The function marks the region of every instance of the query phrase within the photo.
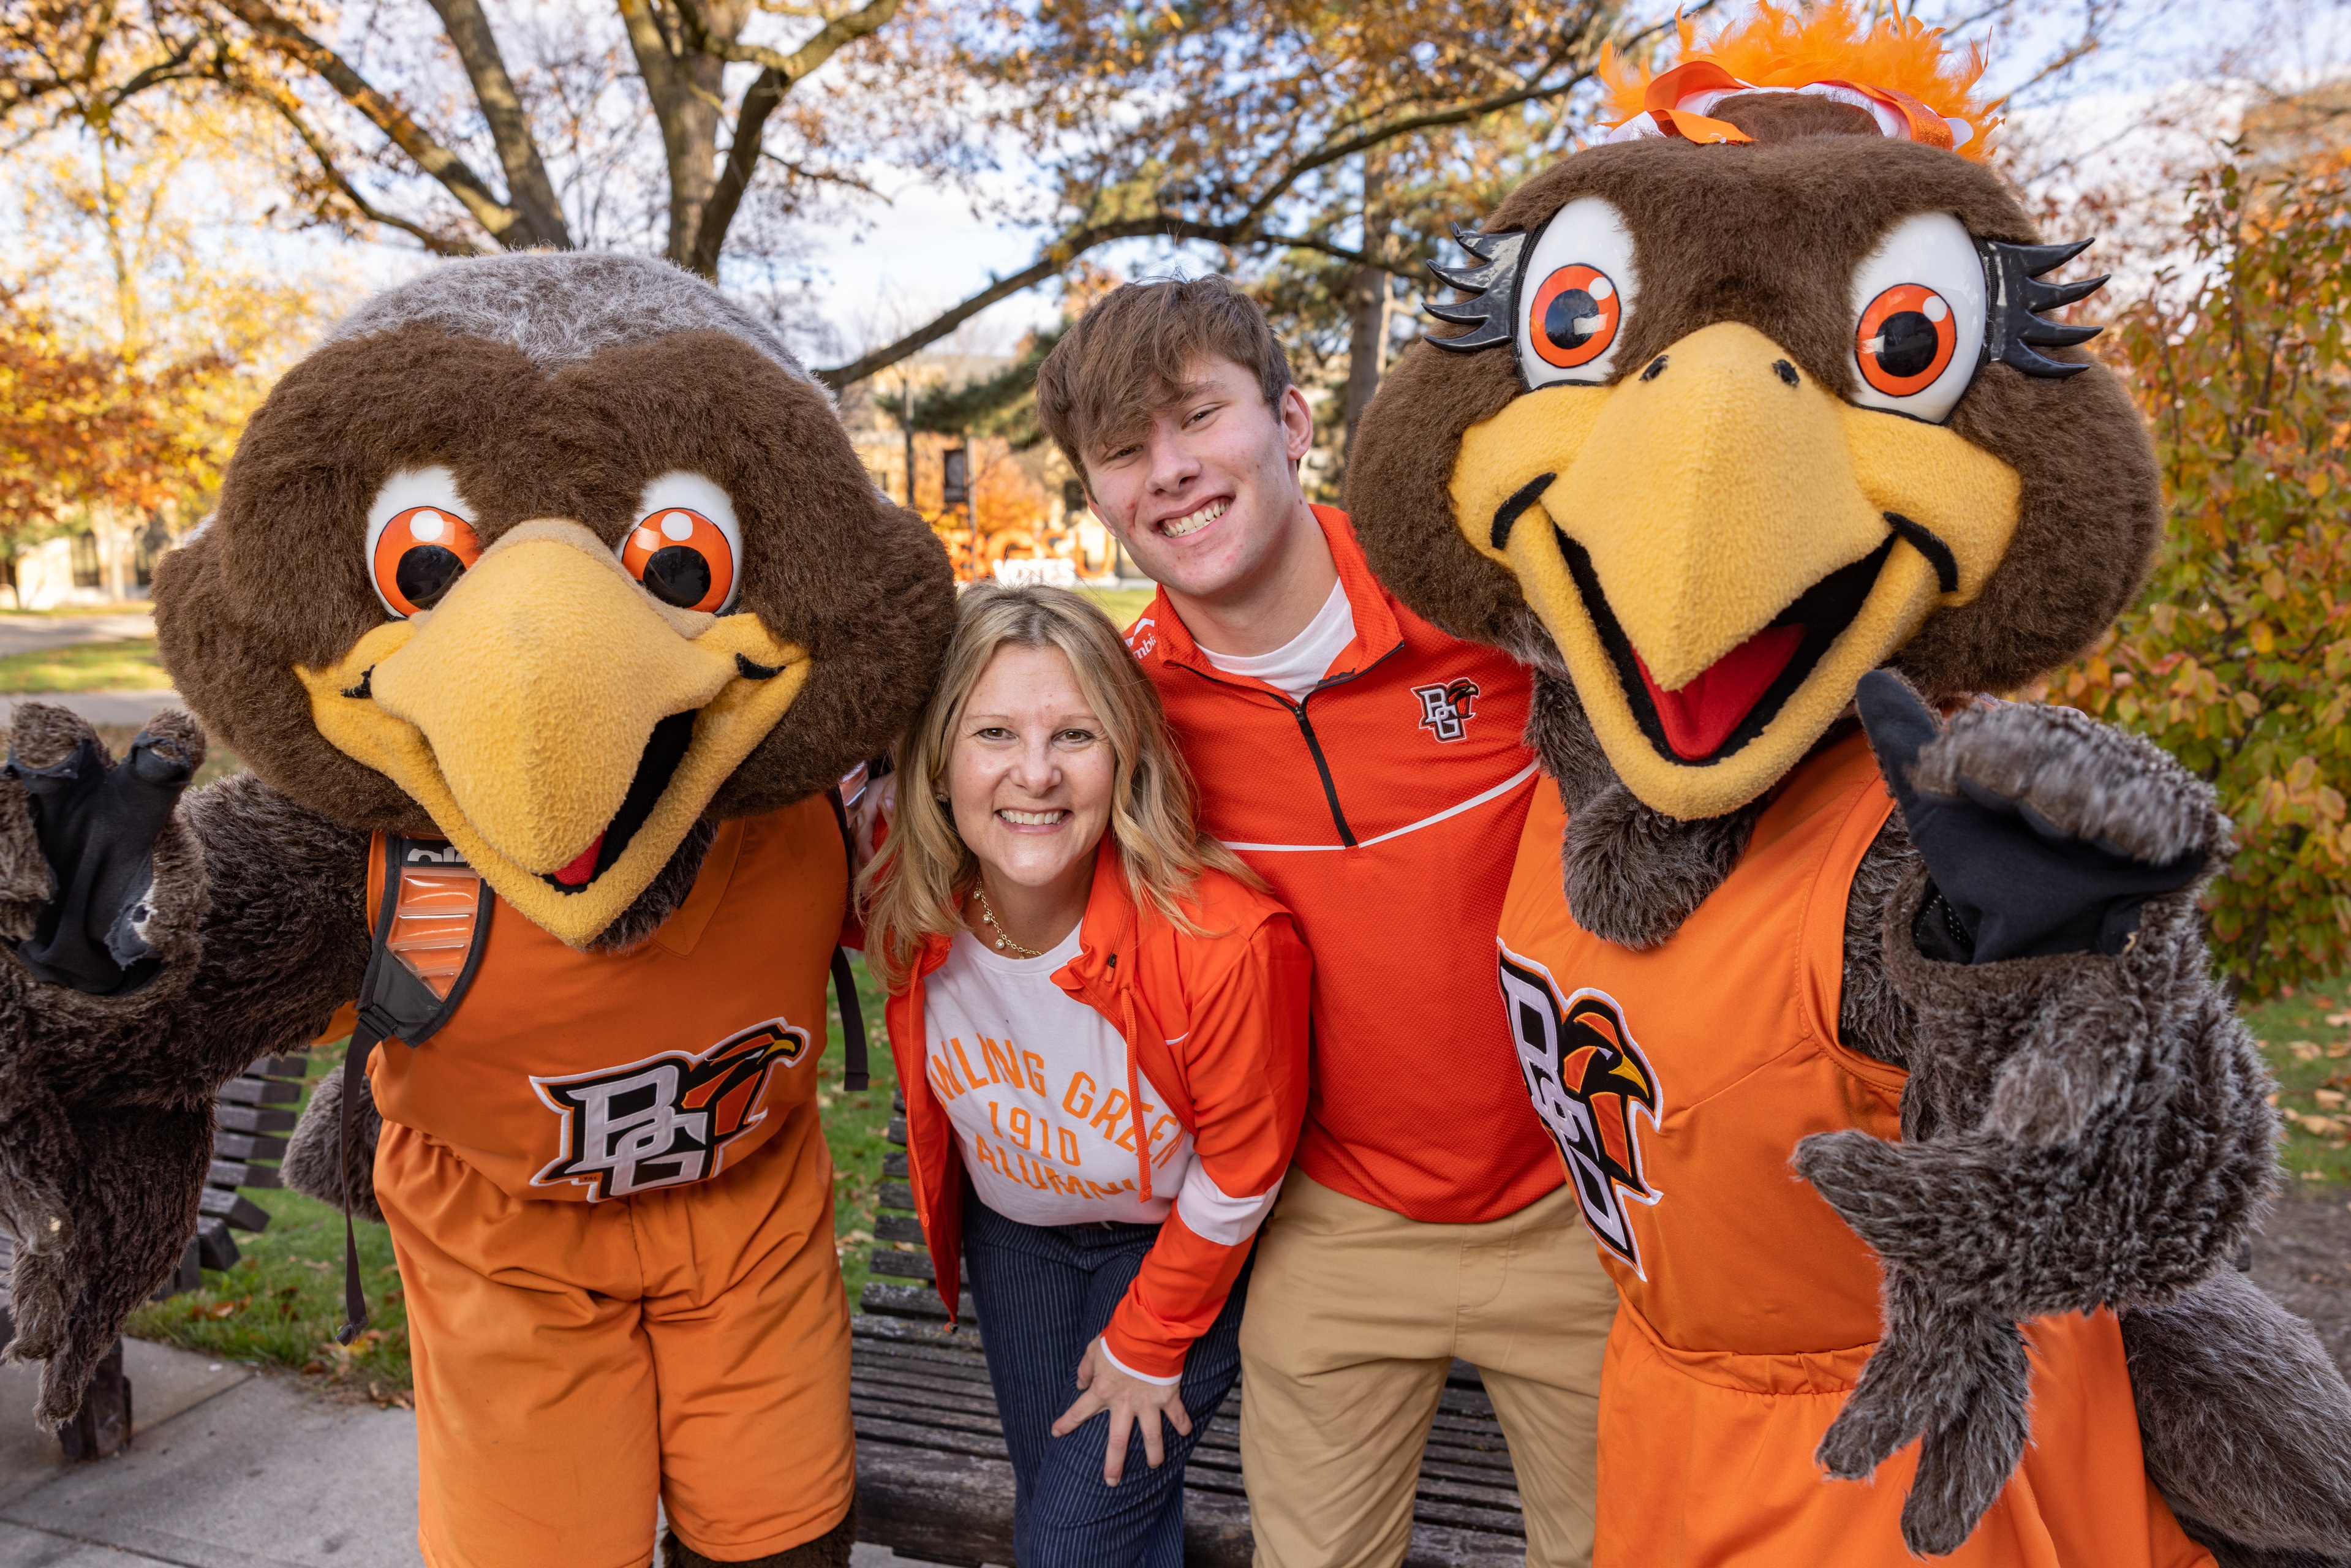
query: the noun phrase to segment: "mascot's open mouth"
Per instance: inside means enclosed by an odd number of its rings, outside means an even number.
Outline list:
[[[1685,764],[1708,764],[1732,754],[1761,733],[1862,610],[1895,543],[1895,534],[1870,554],[1817,581],[1771,622],[1680,687],[1670,692],[1658,685],[1609,606],[1588,552],[1554,526],[1556,542],[1644,736],[1661,754]]]
[[[575,859],[555,873],[546,873],[542,880],[565,894],[581,892],[620,861],[638,831],[650,817],[690,749],[695,734],[698,709],[671,715],[657,723],[647,741],[621,807],[603,831]],[[781,669],[755,663],[738,652],[734,655],[738,676],[752,681],[772,680]]]
[[[1632,792],[1652,809],[1684,821],[1722,816],[1769,790],[1851,704],[1858,680],[1904,644],[1935,609],[1972,599],[2001,559],[2017,518],[2021,481],[2013,469],[1949,428],[1850,403],[1792,364],[1788,350],[1742,322],[1717,321],[1669,345],[1640,371],[1606,385],[1544,385],[1462,431],[1447,487],[1457,528],[1479,556],[1508,571],[1559,655],[1610,763]]]
[[[692,743],[696,714],[686,712],[670,716],[656,724],[642,755],[621,808],[608,826],[580,856],[559,871],[546,875],[544,881],[564,893],[580,893],[619,860],[664,793]]]

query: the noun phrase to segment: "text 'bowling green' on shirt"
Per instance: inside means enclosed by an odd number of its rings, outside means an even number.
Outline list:
[[[1190,1137],[1146,1077],[1135,1074],[1143,1134],[1152,1161],[1151,1198],[1141,1197],[1136,1108],[1132,1099],[1125,1043],[1103,1016],[1061,991],[1051,976],[1077,955],[1081,933],[1074,928],[1061,945],[1038,958],[1016,959],[996,953],[969,932],[958,932],[946,963],[930,977],[925,1000],[925,1074],[947,1111],[977,1197],[998,1214],[1031,1225],[1164,1221],[1194,1162]]]

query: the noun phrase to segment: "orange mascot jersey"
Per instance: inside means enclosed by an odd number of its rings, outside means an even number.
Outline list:
[[[370,1081],[385,1122],[373,1173],[404,1286],[418,1391],[421,1546],[431,1568],[517,1568],[555,1562],[634,1568],[649,1561],[656,1500],[684,1542],[716,1561],[757,1560],[822,1535],[844,1518],[853,1490],[846,1306],[832,1249],[831,1169],[816,1112],[830,964],[848,894],[844,846],[829,804],[821,796],[770,815],[723,824],[686,900],[647,942],[624,953],[580,953],[498,903],[468,989],[449,1019],[414,1048],[389,1039],[376,1049]]]
[[[1558,1145],[1587,1222],[1621,1292],[1602,1384],[1596,1568],[1896,1568],[1911,1563],[1897,1521],[1916,1461],[1916,1444],[1889,1458],[1868,1485],[1827,1479],[1813,1457],[1879,1335],[1879,1271],[1871,1252],[1789,1164],[1801,1137],[1851,1127],[1895,1140],[1904,1071],[1845,1049],[1837,1039],[1846,897],[1852,875],[1893,806],[1859,732],[1802,764],[1766,810],[1738,868],[1665,945],[1638,954],[1598,939],[1573,922],[1560,885],[1564,810],[1547,782],[1528,818],[1499,933],[1501,986],[1531,1095]],[[2117,1322],[2103,1312],[2042,1318],[2023,1326],[2032,1371],[2032,1439],[2018,1472],[1967,1543],[1943,1562],[1963,1568],[2210,1568],[2147,1480]]]
[[[592,1201],[711,1179],[798,1119],[814,1123],[815,1065],[824,1048],[825,984],[846,904],[845,853],[829,805],[820,796],[770,816],[723,824],[688,898],[646,943],[622,954],[581,954],[506,906],[496,910],[478,971],[455,1015],[420,1047],[381,1046],[370,1074],[377,1105],[387,1120],[432,1135],[513,1197]],[[381,896],[381,867],[371,865],[371,909]]]

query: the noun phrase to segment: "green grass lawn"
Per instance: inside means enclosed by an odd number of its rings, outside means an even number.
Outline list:
[[[1096,602],[1123,631],[1137,618],[1153,600],[1156,590],[1145,589],[1086,589],[1080,591]]]
[[[885,1141],[896,1082],[883,1024],[882,991],[867,969],[861,955],[851,955],[870,1045],[871,1088],[860,1094],[842,1088],[841,1023],[837,1003],[828,991],[831,1046],[824,1063],[819,1103],[835,1168],[835,1231],[844,1281],[853,1312],[867,1278],[883,1157],[892,1146]]]
[[[0,692],[21,693],[166,689],[172,684],[158,660],[154,639],[130,640],[87,643],[0,657]]]
[[[2281,1086],[2273,1103],[2278,1105],[2286,1124],[2281,1156],[2297,1184],[2351,1184],[2351,983],[2341,981],[2305,988],[2245,1012],[2245,1020],[2262,1043],[2263,1052]]]

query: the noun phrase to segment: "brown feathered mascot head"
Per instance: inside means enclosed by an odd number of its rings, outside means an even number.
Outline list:
[[[1348,481],[1350,506],[1375,571],[1410,605],[1451,630],[1565,673],[1613,770],[1646,806],[1677,820],[1717,818],[1757,800],[1847,711],[1863,674],[1890,664],[1930,698],[2019,687],[2075,654],[2104,630],[2141,582],[2161,527],[2157,474],[2142,426],[2116,379],[2073,347],[2094,332],[2043,317],[2099,286],[2041,280],[2083,246],[2046,244],[1981,155],[1990,125],[1969,94],[1979,64],[1949,60],[1930,30],[1896,20],[1865,33],[1839,7],[1802,23],[1768,6],[1743,29],[1667,71],[1614,76],[1625,124],[1528,182],[1462,242],[1474,264],[1438,271],[1458,295],[1431,312],[1452,325],[1407,351],[1364,418]]]
[[[519,912],[574,946],[643,936],[692,881],[713,821],[764,813],[828,787],[856,759],[879,755],[928,688],[954,609],[946,557],[922,520],[882,496],[856,456],[830,398],[769,329],[701,280],[657,260],[569,253],[454,263],[369,301],[281,381],[244,436],[214,519],[158,574],[157,616],[163,659],[193,707],[270,784],[345,826],[447,838]],[[640,920],[622,918],[656,888]]]

